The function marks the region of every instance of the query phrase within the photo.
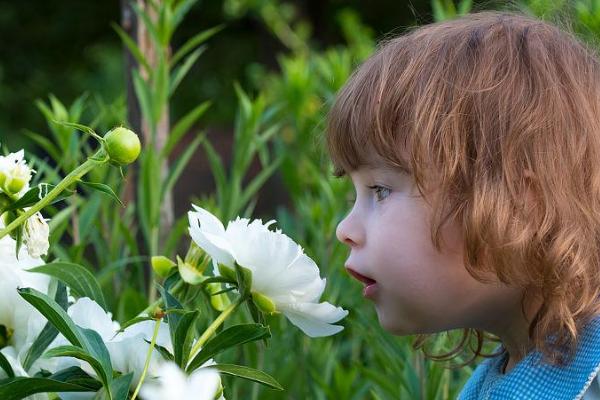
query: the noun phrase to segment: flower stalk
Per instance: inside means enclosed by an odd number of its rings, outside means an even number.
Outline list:
[[[157,319],[154,329],[147,355],[144,367],[137,386],[130,400],[135,400],[138,394],[143,383],[149,367],[153,351],[155,346],[159,331],[159,329],[162,319]]]
[[[3,229],[0,232],[0,239],[4,237],[23,223],[30,217],[51,203],[53,199],[57,197],[61,193],[70,186],[75,183],[96,166],[100,165],[107,162],[110,159],[104,149],[99,149],[92,157],[87,159],[85,162],[70,173],[55,187],[44,197],[34,205],[22,213]]]
[[[191,351],[189,360],[192,360],[206,342],[222,324],[237,307],[245,301],[244,297],[240,296],[236,301],[232,303],[224,310],[221,313],[211,324],[204,332],[198,340],[194,345]]]

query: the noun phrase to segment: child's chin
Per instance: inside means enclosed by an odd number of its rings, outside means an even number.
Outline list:
[[[408,321],[403,322],[398,320],[398,316],[393,316],[386,315],[386,313],[376,308],[379,322],[380,326],[386,331],[394,335],[399,336],[406,336],[414,334],[414,327],[410,327]]]

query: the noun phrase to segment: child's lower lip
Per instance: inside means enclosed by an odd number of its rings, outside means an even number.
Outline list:
[[[363,289],[363,296],[366,298],[373,298],[377,292],[378,288],[377,283],[373,283],[366,285]]]

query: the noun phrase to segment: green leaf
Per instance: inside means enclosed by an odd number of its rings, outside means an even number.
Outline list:
[[[184,43],[175,54],[171,59],[170,64],[172,66],[176,65],[178,61],[203,42],[215,34],[224,29],[225,25],[222,24],[201,32],[197,34]]]
[[[228,283],[237,285],[237,281],[233,279],[227,277],[219,276],[214,276],[216,277],[211,277],[206,279],[202,281],[202,285],[207,285],[211,283]]]
[[[95,371],[101,371],[101,380],[106,383],[107,377],[105,373],[104,374],[104,369],[99,361],[82,349],[82,348],[71,345],[64,345],[60,346],[54,347],[45,352],[43,356],[46,358],[59,357],[72,357],[86,362],[90,364]]]
[[[166,143],[161,152],[161,157],[167,157],[185,134],[189,131],[192,126],[206,111],[211,104],[211,101],[205,101],[191,110],[177,122],[170,132]]]
[[[244,190],[244,191],[239,202],[240,207],[243,207],[258,191],[275,171],[279,166],[283,159],[283,155],[277,158],[274,162],[260,172],[251,182]]]
[[[175,29],[179,25],[183,18],[197,1],[198,0],[184,0],[179,2],[175,8],[173,13],[172,20],[172,29]]]
[[[4,354],[0,352],[0,368],[5,371],[6,375],[7,373],[8,378],[14,378],[15,376],[14,371],[10,363],[7,359]]]
[[[33,364],[42,354],[52,342],[58,334],[58,330],[48,321],[29,349],[23,362],[23,367],[25,371],[29,370]],[[59,282],[55,296],[55,300],[63,310],[67,310],[68,302],[66,287],[64,284]]]
[[[111,25],[115,30],[125,45],[136,60],[137,62],[145,68],[146,72],[150,72],[150,66],[143,54],[133,39],[118,25],[112,22]]]
[[[33,132],[29,130],[24,130],[23,133],[38,145],[56,161],[58,161],[62,158],[61,153],[57,147],[47,138],[37,133]]]
[[[102,384],[97,380],[86,373],[80,367],[72,366],[56,372],[50,376],[45,377],[63,382],[66,382],[79,385],[88,388],[93,391],[96,391],[102,387]]]
[[[29,190],[18,200],[7,207],[4,211],[8,211],[20,209],[33,206],[36,203],[42,198],[46,196],[50,191],[56,187],[56,186],[49,184],[39,184]],[[54,199],[50,203],[49,205],[53,204],[66,198],[70,196],[76,192],[67,189],[60,194]]]
[[[225,169],[221,158],[212,145],[208,140],[202,141],[202,143],[205,150],[216,185],[217,196],[217,200],[218,204],[223,204],[226,197],[228,188]]]
[[[116,194],[112,189],[111,187],[105,184],[92,182],[88,182],[81,180],[79,180],[79,184],[81,184],[94,190],[104,193],[108,195],[118,202],[122,207],[126,207],[125,206]]]
[[[28,272],[41,273],[52,276],[63,282],[73,290],[80,297],[88,297],[93,300],[106,310],[106,305],[102,291],[99,284],[94,276],[89,270],[82,266],[77,264],[62,262],[56,262],[29,269]]]
[[[180,368],[185,368],[195,335],[194,323],[198,315],[198,310],[185,313],[180,319],[175,331],[173,345],[175,362]]]
[[[231,347],[241,345],[246,343],[271,337],[270,331],[268,327],[260,324],[242,324],[232,326],[224,330],[204,345],[200,352],[196,355],[187,368],[187,372],[190,373],[215,355]]]
[[[113,380],[110,386],[110,391],[112,395],[112,400],[127,400],[131,383],[133,376],[133,372],[123,375],[122,375],[117,378]]]
[[[158,61],[157,65],[153,71],[152,76],[152,81],[154,85],[153,112],[156,124],[160,121],[163,111],[167,105],[169,92],[169,72],[167,64],[162,53],[157,53]]]
[[[162,200],[164,198],[165,194],[169,192],[173,187],[177,181],[180,175],[183,171],[185,167],[195,153],[197,149],[200,144],[204,139],[204,135],[198,135],[188,146],[184,152],[180,155],[179,155],[175,164],[170,167],[168,176],[165,182],[162,187],[161,198]]]
[[[133,70],[132,73],[133,80],[135,92],[144,118],[149,125],[154,125],[152,110],[152,97],[148,85],[140,75],[137,70]]]
[[[175,297],[168,292],[168,285],[166,289],[162,287],[158,286],[160,292],[165,306],[165,311],[179,310],[183,310],[183,307]],[[182,316],[177,313],[169,313],[165,316],[165,320],[168,324],[172,344],[176,342],[176,334],[177,328],[181,320]]]
[[[129,327],[138,323],[154,319],[150,316],[140,316],[132,319],[126,322],[122,325],[121,326],[117,333],[121,333],[125,331],[125,329]]]
[[[26,301],[32,305],[50,322],[57,328],[59,332],[63,334],[67,340],[75,346],[82,347],[85,340],[78,328],[64,310],[54,301],[44,294],[32,288],[18,288],[17,291]]]
[[[472,5],[472,0],[461,0],[461,1],[459,4],[458,13],[459,15],[463,15],[468,13],[471,11]]]
[[[285,389],[272,377],[266,373],[249,367],[231,364],[218,364],[216,365],[208,366],[203,368],[208,368],[215,369],[224,374],[235,376],[259,383],[274,389],[281,390]]]
[[[172,76],[170,80],[169,91],[169,97],[173,94],[183,79],[187,74],[196,61],[202,53],[206,50],[206,46],[201,46],[188,56],[184,62],[178,67],[174,70]]]
[[[138,16],[143,22],[146,29],[149,33],[155,44],[160,48],[160,43],[159,36],[157,32],[156,27],[152,20],[146,11],[140,7],[137,3],[131,2],[130,4]]]
[[[93,389],[75,384],[48,378],[42,378],[36,377],[32,378],[18,377],[14,377],[0,382],[0,398],[4,400],[18,400],[37,393],[58,392],[80,392],[93,391]]]
[[[99,364],[99,369],[93,368],[102,379],[105,386],[110,386],[113,376],[112,365],[109,352],[104,342],[99,334],[93,330],[84,328],[79,328],[85,338],[84,348]]]
[[[155,348],[161,355],[165,360],[173,361],[174,363],[174,358],[173,354],[171,354],[169,350],[164,347],[157,344],[155,344]],[[151,342],[147,340],[145,340],[149,345]]]
[[[91,128],[85,125],[80,124],[71,122],[61,121],[54,119],[53,122],[57,124],[72,128],[74,128],[88,134],[93,137],[97,139],[101,139],[101,137]]]
[[[102,379],[104,385],[107,387],[112,379],[112,368],[109,354],[107,349],[99,334],[92,330],[78,327],[70,318],[66,312],[53,300],[46,295],[32,288],[19,288],[17,290],[22,297],[32,305],[54,325],[72,345],[83,350],[85,354],[92,357],[96,362],[90,363],[96,372]]]

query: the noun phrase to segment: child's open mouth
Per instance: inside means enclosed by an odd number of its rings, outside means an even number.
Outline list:
[[[376,281],[357,272],[350,268],[346,268],[350,275],[357,279],[365,284],[363,291],[363,295],[366,297],[371,297],[375,292],[377,288],[377,283]]]

